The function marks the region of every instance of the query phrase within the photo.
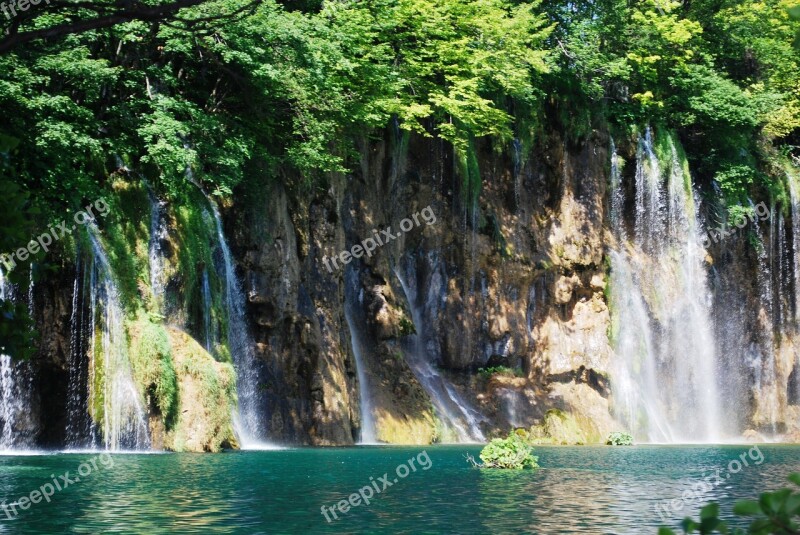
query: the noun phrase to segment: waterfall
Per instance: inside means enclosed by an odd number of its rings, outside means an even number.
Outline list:
[[[639,441],[674,442],[719,441],[722,436],[722,400],[718,388],[719,373],[710,310],[710,295],[704,263],[705,252],[700,245],[701,228],[697,218],[691,180],[683,167],[672,140],[668,140],[669,160],[665,173],[653,146],[652,132],[649,127],[639,142],[636,158],[633,236],[629,238],[624,223],[625,192],[617,154],[612,146],[611,184],[612,190],[610,219],[618,246],[611,252],[611,299],[614,316],[613,342],[617,356],[613,373],[615,413]]]
[[[798,177],[792,174],[788,174],[787,179],[789,187],[791,206],[792,234],[792,255],[793,261],[790,269],[793,275],[794,293],[793,297],[794,303],[794,319],[796,324],[800,324],[800,193],[798,190]]]
[[[9,355],[1,354],[0,359],[0,451],[25,448],[30,447],[26,418],[29,411],[31,386],[30,381],[31,371],[28,362],[14,361]],[[11,284],[4,272],[0,268],[0,300],[14,302],[16,298],[15,292],[16,288]],[[28,297],[29,312],[32,306],[31,293]]]
[[[124,322],[124,314],[119,291],[113,279],[113,273],[105,251],[98,237],[98,229],[93,225],[88,225],[91,246],[90,291],[91,329],[89,380],[90,388],[89,401],[90,411],[95,422],[102,424],[103,441],[106,449],[111,450],[130,449],[145,450],[150,448],[147,418],[139,393],[133,381]]]
[[[756,409],[755,423],[762,426],[768,425],[773,435],[776,433],[779,408],[779,384],[776,365],[777,340],[775,336],[776,330],[780,330],[782,301],[780,293],[781,261],[777,256],[782,253],[782,244],[777,243],[781,234],[778,230],[784,223],[776,217],[776,208],[774,204],[770,207],[770,218],[768,228],[762,229],[757,220],[753,222],[759,242],[757,257],[758,265],[757,282],[759,294],[759,302],[762,308],[757,316],[756,324],[763,337],[760,344],[754,344],[747,356],[747,363],[753,378],[753,391]],[[755,210],[755,205],[750,201],[751,209]]]
[[[437,415],[442,422],[456,437],[458,442],[485,442],[485,438],[479,426],[479,421],[483,417],[466,402],[450,382],[437,371],[427,357],[425,340],[426,326],[423,320],[423,306],[419,302],[415,283],[413,287],[401,274],[399,269],[395,269],[395,274],[403,290],[412,314],[412,320],[417,332],[411,336],[411,345],[405,352],[407,362],[412,371],[430,397]]]
[[[220,214],[214,201],[206,195],[211,209],[217,243],[217,249],[221,255],[219,270],[221,277],[225,282],[225,300],[228,317],[228,343],[237,376],[238,412],[234,419],[237,433],[243,449],[256,448],[266,439],[262,424],[262,409],[266,405],[260,388],[259,373],[260,366],[254,350],[255,345],[246,322],[245,307],[245,296],[236,275],[232,255],[224,233]]]
[[[359,311],[363,305],[363,290],[359,289],[358,278],[358,272],[349,265],[346,272],[346,282],[348,286],[345,296],[345,317],[350,334],[351,343],[354,355],[359,389],[359,400],[361,420],[361,429],[360,444],[376,444],[377,436],[370,390],[370,383],[363,358],[364,350],[361,333],[358,329],[359,322],[354,321],[354,315],[358,315]]]
[[[153,191],[148,186],[148,196],[150,203],[151,212],[150,227],[150,238],[148,248],[148,252],[150,275],[150,283],[152,292],[160,309],[163,305],[163,301],[165,292],[164,269],[164,258],[163,243],[168,239],[168,231],[167,222],[164,216],[163,209],[165,203],[157,198]]]
[[[87,292],[85,283],[91,276],[89,272],[91,265],[83,261],[79,245],[77,254],[75,278],[73,284],[70,323],[70,352],[68,358],[69,379],[67,397],[66,448],[71,449],[80,449],[88,447],[96,443],[96,429],[91,420],[88,408],[89,390],[88,375],[89,367],[87,338],[91,336],[91,319],[86,304]]]
[[[203,318],[205,345],[206,350],[212,355],[216,354],[219,337],[218,326],[212,315],[213,298],[209,278],[208,269],[204,267],[201,277],[201,291],[203,310]]]
[[[0,418],[2,426],[0,429],[0,450],[7,450],[12,448],[14,443],[14,426],[18,409],[17,400],[15,393],[16,389],[16,380],[13,362],[10,356],[4,354],[0,356]],[[3,301],[10,300],[12,289],[5,276],[4,272],[0,268],[0,297]]]
[[[793,301],[794,311],[794,323],[795,329],[800,328],[800,193],[798,190],[798,176],[791,172],[787,177],[789,188],[791,207],[792,233],[792,262],[789,268],[792,274],[792,281],[794,285]],[[797,354],[793,372],[795,380],[794,390],[796,398],[795,403],[800,406],[800,354]]]

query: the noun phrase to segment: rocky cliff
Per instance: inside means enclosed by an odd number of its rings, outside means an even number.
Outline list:
[[[305,178],[283,168],[251,175],[220,208],[219,229],[213,225],[216,206],[197,194],[198,210],[157,201],[152,190],[116,187],[139,200],[139,208],[126,208],[110,228],[130,217],[133,230],[121,233],[132,258],[139,258],[139,278],[119,285],[138,305],[130,308],[125,329],[133,379],[148,417],[150,447],[207,452],[237,446],[235,373],[239,373],[239,398],[254,395],[263,439],[282,444],[345,445],[361,441],[425,444],[438,441],[481,441],[516,427],[528,428],[541,443],[594,443],[636,424],[618,417],[621,391],[613,376],[620,362],[612,345],[619,342],[619,318],[610,311],[610,252],[624,250],[618,223],[612,223],[613,186],[632,195],[641,173],[641,146],[633,134],[621,139],[618,157],[606,132],[596,131],[578,141],[553,132],[529,147],[518,141],[506,147],[475,141],[463,155],[442,141],[391,129],[358,143],[359,161],[351,174],[330,173],[312,188]],[[793,227],[777,206],[770,223],[708,247],[703,269],[708,272],[715,339],[719,341],[719,382],[735,399],[737,420],[730,428],[786,436],[797,429],[798,396],[794,329],[795,299]],[[76,423],[76,405],[89,404],[93,383],[84,376],[102,354],[95,349],[99,330],[89,275],[81,276],[80,247],[75,262],[65,261],[60,271],[42,276],[31,295],[41,341],[37,355],[23,373],[31,383],[27,417],[18,417],[16,427],[27,442],[56,447],[66,444],[76,427],[97,430],[90,421]],[[231,281],[242,286],[245,342],[255,358],[248,373],[257,381],[249,394],[242,393],[242,361],[228,337],[234,332]],[[674,321],[659,313],[659,288],[644,296],[646,328],[664,334]],[[646,272],[659,257],[632,252],[631,264]],[[632,232],[637,209],[630,204],[622,210]],[[639,163],[615,172],[613,157]],[[710,207],[699,205],[699,220],[709,220]],[[753,235],[768,245],[752,246]]]

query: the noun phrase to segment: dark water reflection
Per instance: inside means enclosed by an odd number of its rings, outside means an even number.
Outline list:
[[[538,447],[540,471],[493,472],[471,469],[464,459],[465,452],[477,455],[479,448],[470,446],[394,448],[301,449],[209,455],[174,454],[158,455],[116,455],[112,469],[99,466],[90,476],[53,496],[51,503],[39,502],[10,521],[0,508],[0,533],[511,533],[654,534],[661,521],[653,505],[679,498],[703,477],[720,468],[723,480],[683,510],[671,512],[667,522],[675,526],[686,513],[695,515],[703,503],[716,499],[729,511],[733,502],[782,485],[790,471],[800,471],[800,447],[762,445],[763,464],[746,467],[736,474],[727,474],[728,463],[747,451],[750,446],[605,448],[601,447]],[[67,470],[74,476],[79,464],[94,456],[89,454],[56,454],[36,456],[0,457],[0,496],[10,504]],[[370,505],[356,507],[329,524],[319,510],[322,505],[330,506],[384,475],[388,473],[393,486],[374,496]],[[425,448],[433,464],[428,471],[419,469],[393,484],[395,467],[418,455]]]

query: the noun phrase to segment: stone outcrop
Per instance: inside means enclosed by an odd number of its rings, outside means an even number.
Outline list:
[[[480,425],[488,433],[504,433],[510,424],[506,399],[516,398],[514,424],[528,426],[541,423],[549,408],[574,412],[587,437],[596,438],[614,427],[608,410],[609,314],[604,297],[604,202],[608,140],[598,135],[575,147],[555,137],[516,162],[487,144],[476,147],[483,187],[475,204],[468,204],[451,148],[437,141],[388,133],[383,140],[364,142],[360,148],[361,162],[350,176],[329,175],[326,186],[312,195],[290,196],[280,183],[293,183],[291,178],[257,187],[246,183],[248,200],[229,209],[225,225],[232,229],[235,254],[242,259],[242,280],[248,281],[250,312],[261,355],[270,370],[270,433],[279,440],[324,444],[347,444],[359,438],[360,424],[357,378],[345,308],[351,302],[353,335],[360,337],[379,441],[423,444],[437,438],[437,425],[428,395],[406,362],[410,338],[419,332],[426,360],[487,417]],[[327,269],[324,259],[334,257],[387,228],[398,236],[339,269]],[[476,379],[477,368],[521,369],[522,376],[510,384]],[[408,232],[398,232],[401,221],[430,206],[436,222],[415,224]],[[422,323],[414,325],[415,306]]]

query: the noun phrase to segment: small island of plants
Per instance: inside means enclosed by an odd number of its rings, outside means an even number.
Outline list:
[[[630,434],[623,432],[611,432],[606,441],[606,445],[619,446],[629,446],[633,445],[633,438]]]
[[[471,455],[467,455],[467,459],[476,467],[481,468],[510,469],[538,469],[538,457],[534,456],[532,446],[521,436],[513,430],[506,439],[496,438],[484,447],[479,456],[483,463],[477,463]]]

